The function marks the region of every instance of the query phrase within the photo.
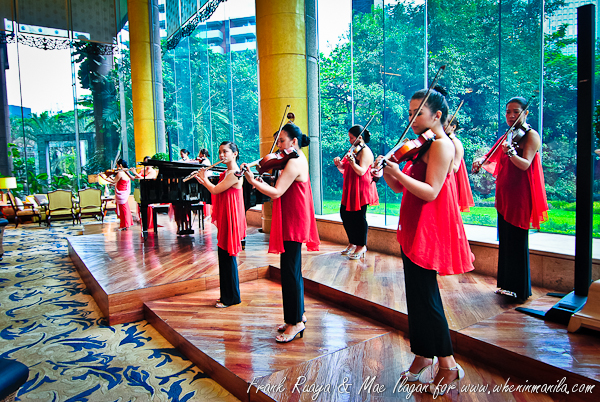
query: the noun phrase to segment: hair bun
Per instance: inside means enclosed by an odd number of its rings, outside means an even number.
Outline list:
[[[301,144],[301,147],[305,147],[309,145],[310,143],[310,139],[306,134],[302,134]]]
[[[440,85],[438,84],[436,84],[433,89],[435,90],[445,97],[448,96],[448,93],[446,89]]]

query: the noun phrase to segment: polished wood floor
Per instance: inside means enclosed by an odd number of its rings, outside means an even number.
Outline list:
[[[158,299],[218,287],[218,265],[216,251],[216,228],[208,223],[204,232],[189,236],[176,237],[173,225],[163,213],[158,219],[162,227],[157,235],[151,232],[146,242],[142,239],[138,225],[124,232],[116,231],[116,223],[84,225],[84,235],[68,238],[70,255],[99,306],[111,325],[143,319],[143,301]],[[364,260],[352,261],[338,253],[340,245],[324,241],[318,252],[303,251],[303,277],[324,286],[323,291],[339,290],[332,296],[336,299],[350,295],[360,302],[368,300],[379,308],[384,307],[394,312],[407,313],[404,293],[404,281],[401,258],[369,251]],[[494,294],[496,279],[483,275],[471,273],[465,275],[455,275],[438,278],[450,328],[457,330],[498,314],[517,305],[508,299]],[[257,228],[249,228],[245,250],[238,255],[240,282],[266,277],[268,266],[279,267],[279,256],[267,253],[268,235],[259,232]],[[546,293],[549,289],[533,288],[532,300]],[[407,329],[402,321],[396,328]]]
[[[307,387],[338,383],[347,375],[354,383],[351,394],[322,392],[316,400],[329,401],[403,400],[406,394],[389,393],[401,373],[413,358],[403,331],[407,330],[402,264],[399,258],[369,251],[364,261],[350,261],[338,253],[342,246],[325,243],[319,252],[303,252],[303,268],[309,322],[304,337],[284,346],[274,343],[275,327],[282,321],[281,290],[278,281],[279,256],[266,254],[268,238],[253,227],[249,232],[246,250],[238,256],[243,304],[225,309],[216,309],[212,306],[219,295],[215,231],[209,228],[201,235],[179,238],[166,228],[144,243],[138,229],[117,233],[106,225],[95,230],[104,233],[69,239],[71,255],[84,279],[105,315],[115,317],[110,323],[140,320],[144,301],[146,316],[161,333],[200,367],[242,400],[309,401],[316,394]],[[438,278],[458,360],[468,373],[464,383],[483,388],[448,396],[443,399],[544,401],[549,400],[596,400],[600,392],[600,339],[596,333],[567,334],[565,329],[516,312],[510,299],[494,294],[496,279],[470,273]],[[556,384],[563,376],[570,385],[585,384],[596,386],[593,394],[553,393],[549,397],[541,393],[493,392],[493,387],[505,384]],[[359,391],[359,384],[373,375],[386,384],[387,393]],[[534,288],[528,307],[536,308],[549,307],[557,299],[545,300],[546,289]],[[300,376],[306,376],[304,392],[294,392],[293,385]],[[245,392],[255,376],[262,392]],[[431,400],[432,396],[417,394],[410,396],[415,400]],[[284,376],[287,388],[274,388]]]
[[[162,333],[166,333],[169,340],[179,346],[185,345],[186,355],[202,367],[206,365],[203,359],[210,359],[218,363],[217,368],[208,373],[219,382],[219,378],[227,382],[239,379],[238,389],[244,394],[253,379],[262,379],[272,374],[330,354],[356,344],[388,333],[392,329],[373,320],[307,296],[305,300],[305,310],[311,314],[303,337],[287,344],[275,344],[276,327],[283,322],[280,284],[267,279],[260,279],[241,284],[242,304],[219,310],[213,306],[219,297],[219,289],[212,290],[146,303],[146,315],[151,324]]]
[[[303,337],[286,344],[277,344],[274,339],[277,334],[276,328],[282,321],[281,287],[278,283],[267,278],[241,283],[242,304],[224,309],[215,309],[214,304],[220,292],[216,289],[146,303],[146,316],[152,325],[214,379],[243,401],[345,401],[432,400],[434,396],[421,392],[410,393],[410,389],[398,382],[401,372],[409,366],[413,358],[407,338],[402,332],[346,309],[307,295],[305,299],[308,322]],[[518,379],[511,371],[501,371],[491,365],[470,359],[467,355],[457,355],[457,359],[466,371],[466,378],[458,385],[463,392],[452,391],[445,399],[458,399],[468,401],[556,401],[556,396],[539,395],[531,392],[514,392],[502,391],[502,385],[527,384],[527,380]],[[369,380],[374,378],[374,383],[368,388]]]
[[[533,369],[539,370],[549,382],[556,383],[566,376],[569,381],[569,385],[580,384],[600,385],[600,333],[591,330],[583,329],[575,333],[569,333],[564,325],[542,320],[511,309],[496,316],[479,322],[461,330],[457,340],[457,349],[464,353],[468,352],[474,357],[498,362],[498,366],[510,369],[517,375],[526,376]],[[543,296],[530,303],[528,307],[546,312],[560,300],[550,296]],[[487,345],[494,345],[498,347],[491,348]]]
[[[117,231],[117,223],[84,225],[84,236],[75,236],[68,238],[70,256],[99,307],[111,325],[143,319],[143,302],[198,291],[219,287],[216,228],[207,222],[205,231],[191,236],[176,236],[174,227],[165,214],[159,216],[160,229],[158,235],[151,233],[144,242],[138,224],[126,231]],[[279,265],[279,256],[267,253],[268,236],[259,232],[257,228],[249,228],[246,240],[246,249],[238,255],[239,276],[241,282],[266,277],[269,265]],[[329,243],[322,246],[320,252],[305,252],[302,257],[304,262],[316,255],[339,249],[339,245]]]

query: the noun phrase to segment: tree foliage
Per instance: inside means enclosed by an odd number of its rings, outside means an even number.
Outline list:
[[[178,46],[163,55],[163,79],[165,99],[165,117],[171,145],[171,158],[179,159],[179,149],[185,148],[196,155],[201,148],[208,148],[212,157],[216,157],[220,143],[227,140],[234,140],[240,147],[242,160],[253,160],[259,156],[258,135],[258,90],[256,56],[256,51],[248,50],[223,54],[211,50],[200,31],[181,41]]]
[[[535,97],[530,107],[529,122],[543,134],[543,163],[549,199],[573,201],[575,196],[576,86],[576,57],[564,54],[564,48],[574,41],[566,39],[566,25],[551,35],[544,35],[540,19],[541,1],[514,1],[500,3],[489,0],[475,0],[449,3],[438,0],[430,0],[428,4],[427,43],[428,76],[430,81],[441,65],[447,66],[439,82],[448,92],[450,113],[464,100],[458,119],[463,128],[458,134],[465,148],[465,160],[467,164],[484,153],[507,128],[504,117],[505,102],[513,96]],[[354,13],[352,24],[352,38],[349,30],[328,56],[322,54],[320,62],[324,197],[339,199],[342,179],[330,160],[342,155],[348,147],[347,130],[353,124],[352,115],[354,107],[354,123],[365,124],[373,112],[377,115],[375,123],[371,124],[372,139],[371,146],[376,153],[383,153],[396,143],[408,120],[406,106],[413,92],[424,87],[424,6],[405,1],[381,8],[374,7],[371,13]],[[493,180],[488,174],[470,176],[476,199],[491,197],[494,187]],[[545,1],[546,18],[566,4],[562,0]],[[543,130],[540,130],[540,82],[543,78]],[[379,192],[386,191],[387,200],[392,201],[394,196],[380,183]],[[543,76],[541,67],[542,39],[545,45]]]

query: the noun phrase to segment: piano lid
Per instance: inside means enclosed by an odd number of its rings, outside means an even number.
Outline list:
[[[149,166],[158,167],[159,171],[166,170],[178,170],[190,172],[201,169],[201,168],[206,166],[197,163],[179,162],[157,160],[153,159],[149,159],[148,162],[141,162],[137,165]],[[212,170],[221,172],[226,170],[226,167],[222,166],[216,166],[210,169]]]

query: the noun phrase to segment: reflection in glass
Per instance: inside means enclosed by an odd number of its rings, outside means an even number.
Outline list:
[[[258,90],[256,56],[256,36],[254,7],[240,6],[239,2],[231,2],[230,8],[223,2],[209,20],[197,26],[193,33],[180,41],[176,48],[163,53],[163,71],[165,87],[165,112],[171,159],[179,159],[179,150],[185,147],[193,158],[197,157],[199,149],[207,148],[213,160],[217,156],[219,144],[229,139],[239,144],[241,157],[244,161],[257,159],[259,155],[258,140]]]

